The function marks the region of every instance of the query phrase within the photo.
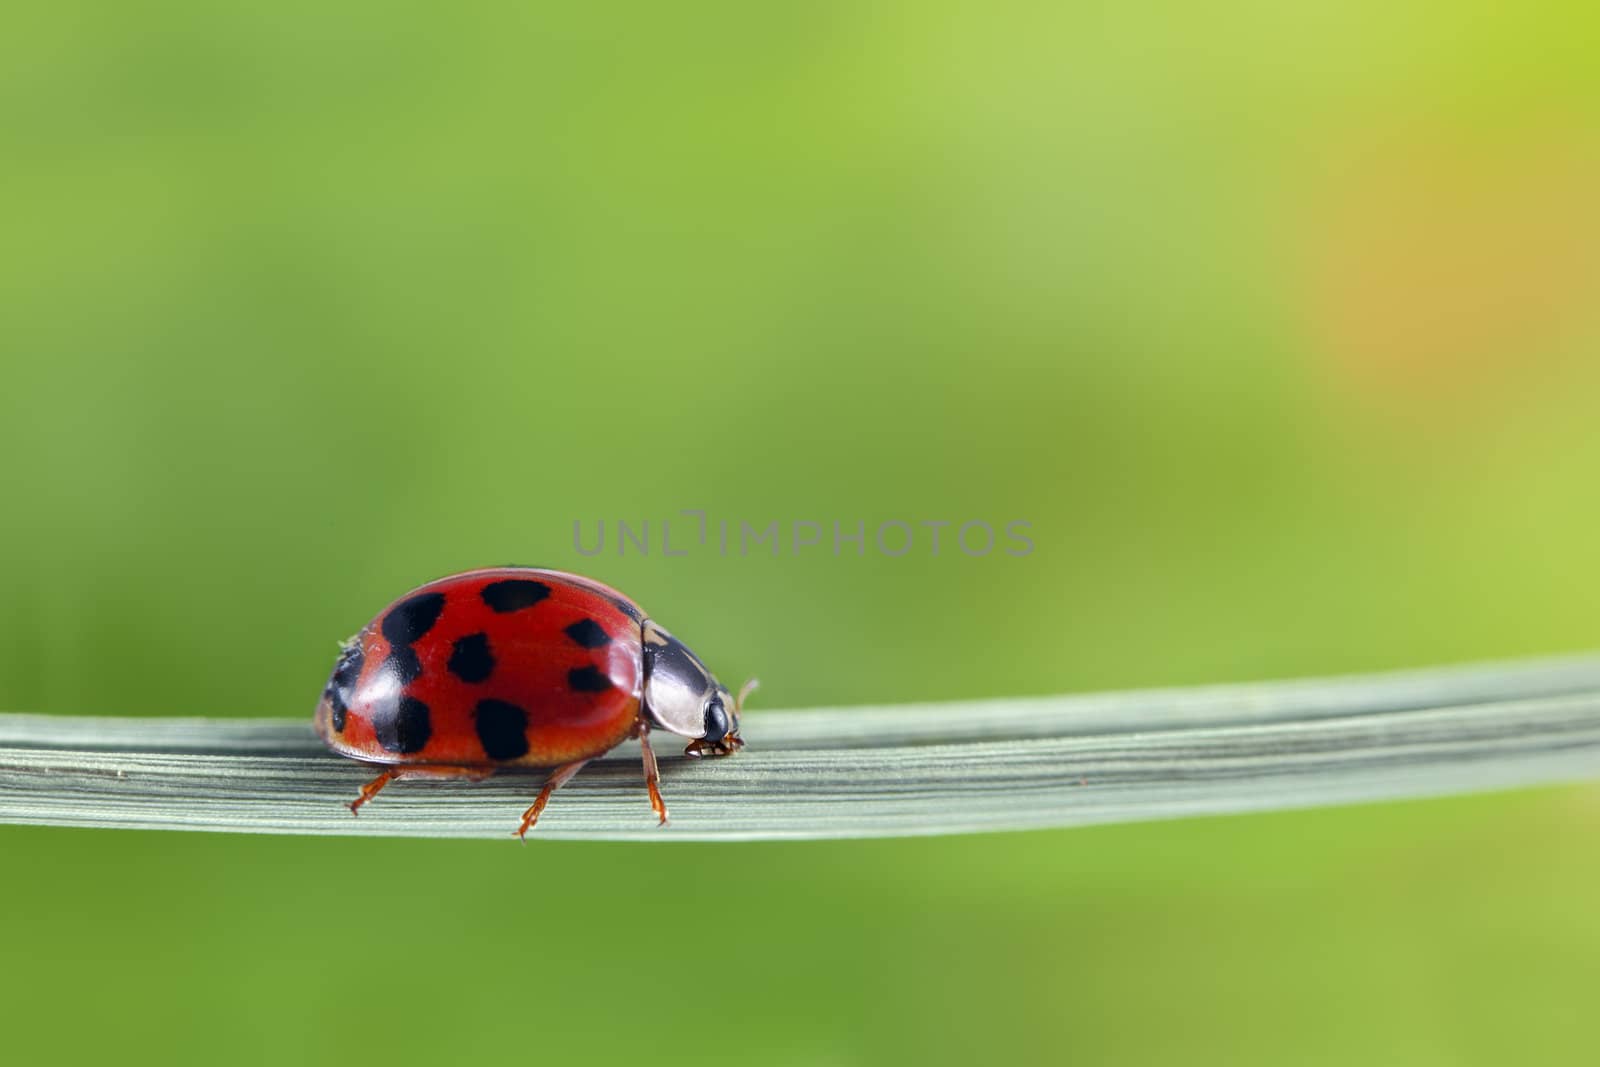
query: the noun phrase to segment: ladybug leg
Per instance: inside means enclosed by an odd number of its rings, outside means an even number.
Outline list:
[[[461,766],[411,766],[398,765],[385,768],[380,775],[363,786],[357,798],[349,806],[353,814],[357,814],[360,807],[382,790],[389,782],[404,779],[463,779],[471,781],[480,781],[494,774],[495,767]]]
[[[534,826],[553,793],[574,776],[589,760],[585,759],[562,765],[554,769],[548,778],[534,803],[525,811],[516,835],[525,842],[525,834]]]
[[[352,815],[358,815],[361,807],[375,796],[391,781],[398,777],[398,771],[392,767],[386,769],[375,778],[363,785],[357,798],[348,805]]]
[[[652,809],[658,816],[660,825],[666,825],[668,821],[668,813],[658,787],[659,779],[659,771],[656,757],[648,738],[649,725],[641,720],[634,731],[641,745],[643,771]]]

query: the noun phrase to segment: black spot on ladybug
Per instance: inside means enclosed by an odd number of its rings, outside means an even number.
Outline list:
[[[494,672],[495,660],[491,651],[487,635],[481,632],[464,636],[455,641],[447,666],[452,673],[463,682],[473,683],[482,682]]]
[[[383,701],[374,708],[371,722],[379,743],[386,751],[403,754],[419,752],[426,745],[431,735],[431,714],[427,704],[410,696],[401,695],[397,699]]]
[[[335,732],[342,732],[345,726],[348,706],[364,663],[364,655],[360,644],[352,643],[342,651],[324,693],[331,710],[331,722]]]
[[[629,601],[620,597],[611,596],[607,598],[612,604],[636,623],[643,623],[644,617],[641,611]]]
[[[549,585],[529,579],[506,579],[486,584],[480,594],[484,602],[497,613],[509,613],[533,606],[551,595]]]
[[[343,649],[330,680],[330,688],[337,689],[343,694],[348,694],[354,687],[364,664],[364,653],[360,643],[352,643]]]
[[[568,637],[583,648],[590,649],[602,647],[610,643],[611,638],[600,625],[593,620],[586,618],[567,626],[564,630]]]
[[[475,714],[476,731],[486,755],[492,760],[503,761],[516,759],[526,754],[530,748],[526,734],[528,717],[524,709],[514,704],[486,698],[476,705]]]
[[[438,619],[445,605],[444,593],[429,593],[412,597],[396,605],[382,620],[381,633],[392,646],[413,644],[429,631]]]
[[[595,666],[591,665],[580,668],[573,669],[568,672],[568,683],[573,690],[581,692],[603,692],[613,687],[610,679]]]
[[[400,685],[407,685],[422,674],[422,667],[418,654],[411,648],[403,645],[392,647],[389,658],[384,661],[383,668],[397,676]]]

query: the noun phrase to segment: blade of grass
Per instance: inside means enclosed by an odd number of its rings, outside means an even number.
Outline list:
[[[560,793],[535,832],[539,837],[668,840],[854,837],[992,831],[1288,808],[1506,788],[1600,777],[1600,656],[1350,677],[1093,695],[750,713],[744,730],[750,745],[736,757],[719,761],[662,760],[663,788],[675,821],[665,830],[654,827],[631,744],[596,762]],[[198,829],[242,832],[480,837],[506,837],[539,783],[534,775],[506,774],[482,783],[399,783],[352,819],[343,806],[370,771],[326,752],[303,720],[128,719],[0,715],[0,822],[108,828]]]

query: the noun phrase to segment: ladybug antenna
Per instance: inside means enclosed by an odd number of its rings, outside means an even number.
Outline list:
[[[742,714],[743,705],[749,694],[757,690],[760,684],[758,678],[750,678],[744,684],[739,691],[735,700],[735,706],[734,710],[736,715]]]

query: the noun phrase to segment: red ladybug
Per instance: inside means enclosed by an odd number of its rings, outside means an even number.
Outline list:
[[[315,712],[315,728],[332,750],[383,769],[350,805],[353,814],[393,779],[412,777],[486,778],[502,767],[553,767],[536,801],[526,810],[516,834],[521,837],[534,825],[551,795],[589,761],[634,736],[642,743],[644,778],[653,809],[665,825],[668,814],[659,792],[657,764],[647,736],[656,727],[693,739],[685,754],[726,756],[740,748],[739,711],[753,679],[735,700],[695,655],[619,592],[591,579],[547,569],[503,567],[464,572],[426,584],[391,604],[344,646]]]

